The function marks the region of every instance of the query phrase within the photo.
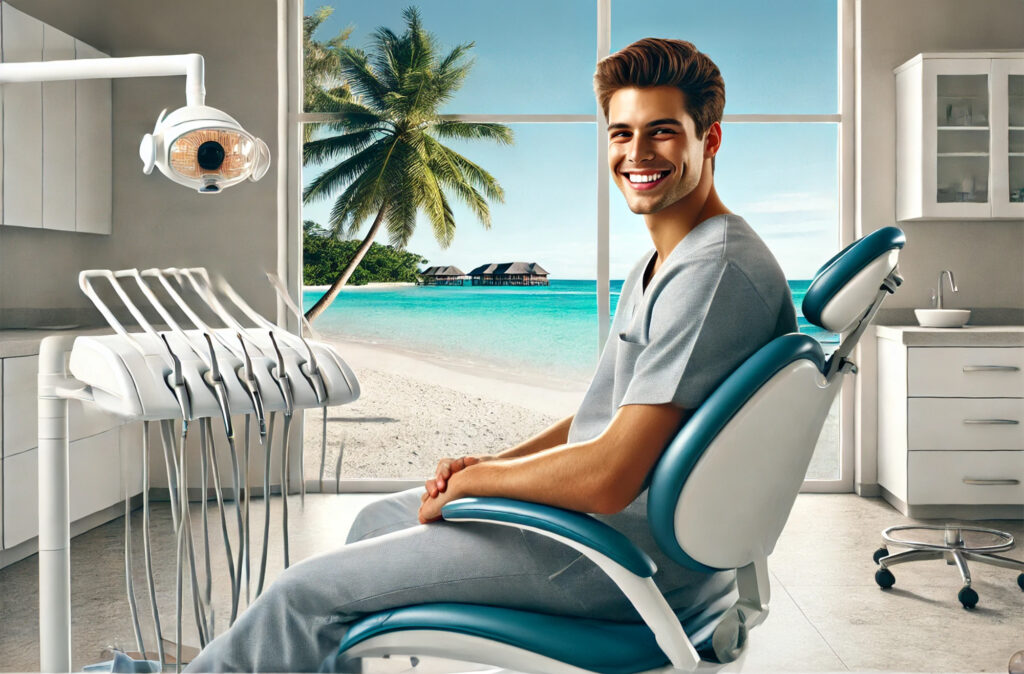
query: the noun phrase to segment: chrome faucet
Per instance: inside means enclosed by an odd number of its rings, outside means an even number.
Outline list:
[[[959,291],[956,285],[952,271],[948,270],[942,270],[939,274],[937,288],[937,309],[943,309],[943,277],[948,275],[950,286],[954,293]]]

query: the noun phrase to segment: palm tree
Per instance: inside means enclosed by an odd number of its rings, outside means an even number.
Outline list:
[[[452,195],[466,204],[485,228],[491,227],[488,199],[503,202],[503,190],[486,170],[439,142],[445,139],[486,139],[511,145],[513,134],[505,125],[440,119],[437,111],[462,84],[473,63],[464,58],[474,43],[460,44],[441,58],[434,36],[423,30],[417,9],[411,6],[402,13],[408,27],[400,37],[385,27],[378,28],[371,42],[372,58],[350,49],[339,51],[341,72],[356,98],[336,103],[343,119],[323,125],[336,134],[304,143],[304,163],[322,163],[341,158],[304,188],[303,201],[309,203],[337,195],[327,223],[335,237],[356,237],[364,221],[374,214],[372,225],[353,257],[328,290],[305,315],[312,322],[331,304],[364,256],[382,226],[386,226],[393,247],[404,249],[415,229],[417,212],[424,212],[440,245],[446,249],[454,239],[456,224],[450,201]]]
[[[353,50],[345,44],[349,38],[353,29],[351,26],[339,31],[337,35],[325,42],[314,39],[313,35],[321,25],[333,12],[333,7],[325,6],[317,9],[312,15],[303,17],[303,59],[304,77],[303,112],[321,113],[336,112],[340,102],[351,100],[351,92],[346,83],[338,79],[342,53]],[[304,140],[309,142],[319,127],[320,123],[310,123],[303,126]]]

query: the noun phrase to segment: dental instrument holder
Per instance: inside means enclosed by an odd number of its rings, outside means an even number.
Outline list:
[[[96,406],[124,422],[181,420],[185,423],[204,418],[223,420],[230,431],[230,416],[255,414],[258,408],[241,378],[251,373],[260,390],[262,407],[269,413],[345,404],[359,398],[359,386],[354,374],[330,346],[315,342],[309,343],[268,322],[257,322],[259,329],[216,329],[211,332],[177,329],[158,333],[146,320],[119,283],[121,278],[131,278],[144,285],[137,270],[88,270],[80,273],[80,286],[116,333],[99,336],[52,336],[41,340],[38,382],[39,412],[39,520],[40,660],[42,673],[71,671],[70,554],[68,400],[75,399]],[[108,281],[144,332],[129,333],[92,286],[97,277]],[[265,354],[241,359],[222,345],[237,342],[242,336]],[[213,380],[214,370],[205,358],[215,359],[221,379]],[[278,379],[286,376],[291,389],[282,393]],[[160,304],[152,293],[144,293],[150,302]],[[288,485],[281,484],[282,496],[286,498]],[[316,366],[311,370],[310,355],[314,355]],[[205,270],[194,270],[207,278]]]

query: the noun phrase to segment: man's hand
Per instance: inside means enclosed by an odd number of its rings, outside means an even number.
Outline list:
[[[466,467],[485,461],[491,460],[497,457],[490,455],[482,456],[466,456],[455,459],[447,458],[440,459],[436,472],[435,477],[426,480],[425,486],[429,497],[435,497],[440,493],[445,491],[451,476]]]
[[[418,513],[418,518],[421,525],[442,519],[441,510],[444,505],[460,497],[457,493],[458,489],[454,488],[449,484],[449,488],[442,492],[438,492],[432,497],[426,490],[421,497],[421,506]]]

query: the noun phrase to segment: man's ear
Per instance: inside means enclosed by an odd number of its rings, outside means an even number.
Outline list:
[[[713,159],[721,147],[722,137],[722,128],[720,123],[715,121],[708,129],[705,135],[704,144],[704,159],[710,158]]]

